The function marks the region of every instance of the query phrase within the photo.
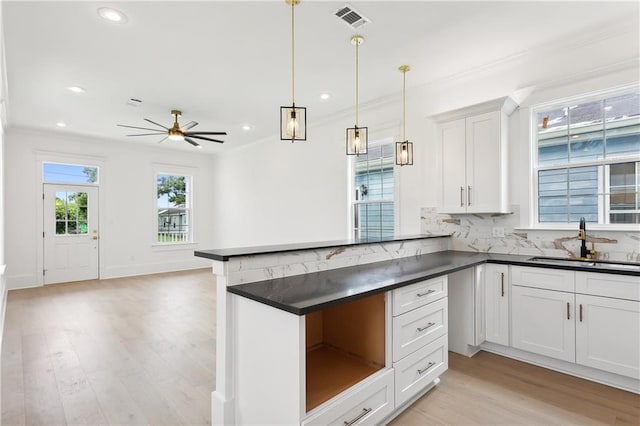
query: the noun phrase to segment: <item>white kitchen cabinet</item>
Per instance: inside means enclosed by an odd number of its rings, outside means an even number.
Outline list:
[[[575,305],[575,295],[571,293],[534,288],[513,286],[512,291],[512,346],[515,348],[575,363],[575,321],[574,317]]]
[[[509,274],[509,266],[500,264],[487,264],[485,267],[485,313],[486,335],[486,341],[508,346],[509,344],[509,309],[510,297]]]
[[[640,302],[588,295],[576,294],[577,311],[576,336],[576,363],[637,379],[640,379]]]
[[[438,115],[434,118],[440,123],[438,127],[438,139],[442,162],[442,207],[440,211],[444,213],[509,213],[507,179],[508,117],[517,106],[509,97]]]

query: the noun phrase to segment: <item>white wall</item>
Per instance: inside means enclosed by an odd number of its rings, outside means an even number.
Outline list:
[[[407,137],[414,142],[414,166],[400,168],[398,199],[400,221],[398,234],[420,233],[420,208],[439,205],[441,198],[440,186],[442,171],[436,139],[436,124],[428,118],[435,114],[509,95],[521,103],[613,86],[638,80],[638,22],[632,19],[612,27],[586,31],[578,37],[536,47],[523,53],[416,88],[411,88],[411,76],[421,69],[412,69],[407,75]],[[217,155],[215,159],[215,178],[212,192],[216,200],[214,232],[216,244],[220,247],[248,246],[264,244],[341,239],[350,236],[348,223],[349,205],[347,176],[348,170],[344,146],[344,129],[353,125],[353,111],[338,111],[333,118],[314,121],[313,110],[309,110],[308,141],[293,144],[281,141],[276,136],[233,151]],[[528,135],[521,122],[525,112],[515,112],[510,121],[513,137],[509,158],[511,175],[510,190],[513,202],[526,204],[528,195]],[[361,105],[360,124],[370,127],[370,139],[391,133],[399,137],[401,114],[400,93],[402,77],[398,71],[399,92],[396,96]],[[386,64],[382,58],[380,64],[394,72],[400,64]]]
[[[7,207],[6,216],[6,244],[7,284],[9,288],[29,287],[41,284],[41,266],[38,262],[42,245],[41,199],[42,194],[40,160],[50,158],[56,160],[66,157],[82,163],[85,158],[101,163],[100,198],[102,202],[100,210],[100,277],[104,278],[161,272],[209,266],[209,262],[192,256],[194,249],[210,248],[215,245],[212,239],[212,192],[210,186],[213,179],[211,156],[203,153],[172,150],[111,140],[92,139],[61,132],[48,132],[26,129],[8,128],[5,136],[6,178],[5,198]],[[154,247],[154,222],[155,180],[153,168],[156,163],[192,168],[194,179],[194,228],[196,244],[172,247]]]
[[[7,292],[5,269],[5,248],[4,219],[5,215],[4,206],[5,193],[4,184],[5,157],[4,150],[4,130],[6,115],[6,81],[3,25],[2,2],[0,2],[0,356],[2,353],[2,345],[4,326],[4,321],[6,308]]]

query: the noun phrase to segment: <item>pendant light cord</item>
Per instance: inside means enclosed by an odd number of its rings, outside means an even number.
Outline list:
[[[295,79],[294,56],[295,52],[294,32],[295,28],[294,13],[295,2],[291,2],[291,47],[292,53],[291,57],[292,83],[292,105],[295,105]]]
[[[406,71],[403,71],[403,92],[402,101],[403,105],[402,112],[402,139],[403,143],[405,141],[406,129],[405,109],[406,101]]]
[[[355,94],[355,101],[356,111],[355,126],[357,127],[358,123],[358,119],[359,91],[359,47],[360,41],[356,40],[355,44],[356,50],[356,79],[355,89],[356,87]]]

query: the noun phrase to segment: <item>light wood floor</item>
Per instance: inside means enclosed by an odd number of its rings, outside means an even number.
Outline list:
[[[125,424],[210,424],[210,393],[214,386],[215,340],[215,287],[213,274],[208,269],[196,271],[57,285],[9,292],[2,350],[2,425]],[[441,384],[395,420],[394,425],[513,425],[640,424],[640,396],[482,352],[471,359],[451,354],[449,371],[443,375]]]

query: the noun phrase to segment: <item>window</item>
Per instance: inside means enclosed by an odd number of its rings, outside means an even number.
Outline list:
[[[191,176],[178,175],[163,173],[156,173],[157,203],[157,243],[185,243],[192,241],[191,234]]]
[[[64,183],[87,184],[98,184],[98,167],[71,164],[53,163],[44,162],[43,165],[43,182],[50,183]]]
[[[363,239],[376,239],[393,236],[395,226],[394,197],[394,175],[395,149],[393,141],[386,142],[369,142],[368,154],[355,157],[354,189],[355,193],[354,210],[354,233],[356,238]]]
[[[86,235],[88,232],[88,215],[87,192],[74,192],[56,191],[55,200],[56,230],[56,235]]]
[[[589,222],[599,224],[640,224],[639,190],[640,184],[640,92],[636,90],[601,96],[586,96],[581,99],[556,104],[550,107],[535,108],[532,115],[536,125],[534,142],[536,152],[534,166],[535,180],[536,224],[562,224],[577,223],[582,216]]]

